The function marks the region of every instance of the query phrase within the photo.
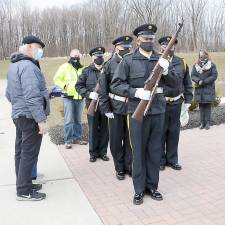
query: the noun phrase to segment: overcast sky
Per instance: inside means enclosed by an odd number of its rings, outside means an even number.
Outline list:
[[[86,1],[88,0],[36,0],[38,1],[31,0],[27,0],[28,4],[32,6],[37,7],[40,9],[46,8],[47,7],[58,6],[60,7],[65,6],[76,5],[77,3],[81,3]],[[209,4],[219,4],[217,3],[221,1],[219,0],[208,0]]]
[[[80,3],[85,1],[83,0],[39,0],[37,1],[29,0],[26,2],[29,2],[29,5],[40,8],[41,9],[48,7],[57,6],[69,6],[73,4],[74,5],[76,5],[76,3]]]

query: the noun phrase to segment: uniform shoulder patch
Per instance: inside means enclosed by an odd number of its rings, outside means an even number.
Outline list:
[[[188,65],[187,64],[184,58],[181,58],[182,62],[183,60],[184,65]]]
[[[183,65],[185,70],[187,69],[187,64],[184,58],[180,57],[179,58],[181,61]]]

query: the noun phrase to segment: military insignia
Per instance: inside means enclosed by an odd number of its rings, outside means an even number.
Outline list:
[[[170,41],[170,38],[168,36],[167,41]]]
[[[99,52],[101,49],[102,48],[98,48]]]
[[[127,42],[129,39],[129,37],[126,37]]]
[[[152,28],[152,26],[150,25],[148,27],[150,31]]]

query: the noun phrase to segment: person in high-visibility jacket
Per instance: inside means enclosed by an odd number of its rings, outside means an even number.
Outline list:
[[[78,79],[81,74],[84,67],[80,62],[80,58],[81,54],[80,54],[79,50],[75,49],[70,52],[70,58],[68,62],[60,66],[54,77],[54,84],[63,89],[66,94],[63,98],[64,112],[64,135],[65,147],[68,149],[72,148],[72,144],[87,144],[87,142],[81,140],[82,129],[81,120],[81,116],[83,108],[83,100],[81,96],[76,92],[75,85]]]

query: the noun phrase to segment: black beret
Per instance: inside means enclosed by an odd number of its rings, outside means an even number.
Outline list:
[[[105,52],[105,48],[103,47],[96,47],[92,49],[91,49],[89,53],[90,56],[94,55],[99,56],[104,54]]]
[[[158,41],[158,42],[160,45],[164,44],[168,44],[172,37],[170,36],[163,36],[165,37],[161,37]],[[176,38],[175,45],[176,43],[177,45],[178,41]]]
[[[138,37],[140,35],[154,35],[156,33],[157,29],[156,25],[152,24],[144,24],[136,28],[133,32],[134,35]]]
[[[41,45],[43,49],[45,46],[45,45],[38,37],[31,35],[28,36],[24,37],[22,41],[22,44],[29,44],[36,43]]]
[[[131,45],[131,43],[133,39],[131,36],[122,36],[117,38],[111,43],[116,46],[117,45]]]

